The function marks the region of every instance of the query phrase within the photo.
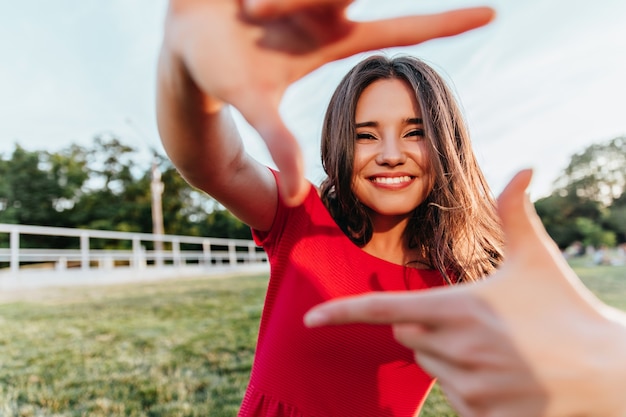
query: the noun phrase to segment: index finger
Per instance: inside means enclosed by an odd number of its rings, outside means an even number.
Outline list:
[[[472,7],[425,15],[413,15],[369,21],[357,21],[348,35],[328,47],[329,55],[334,59],[344,58],[361,52],[382,49],[390,47],[395,47],[415,45],[433,39],[457,35],[487,25],[495,18],[495,10],[489,7]]]
[[[304,322],[307,327],[313,327],[354,323],[383,324],[390,324],[409,323],[435,327],[446,324],[457,319],[459,310],[447,307],[459,296],[455,287],[417,292],[375,293],[353,296],[331,300],[314,307],[305,314]]]
[[[279,171],[281,196],[287,206],[297,206],[305,199],[310,187],[304,176],[304,159],[298,141],[284,123],[275,103],[267,96],[262,93],[250,92],[250,99],[242,101],[238,108],[241,113],[246,119],[257,131],[265,143],[275,164]]]
[[[314,7],[318,8],[328,6],[339,8],[346,8],[353,0],[242,0],[243,9],[248,16],[252,18],[265,19],[277,18],[283,16],[299,11]]]

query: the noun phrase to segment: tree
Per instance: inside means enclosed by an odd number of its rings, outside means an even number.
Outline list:
[[[623,194],[626,186],[626,136],[619,136],[605,143],[594,143],[581,152],[573,155],[569,164],[555,183],[556,189],[562,194],[572,194],[584,199],[598,202],[605,206],[609,206],[617,198]]]
[[[2,186],[0,190],[3,209],[0,213],[0,222],[39,225],[58,226],[60,221],[60,213],[63,209],[62,200],[71,200],[76,189],[80,187],[85,177],[80,175],[80,164],[72,166],[69,160],[61,155],[55,155],[44,152],[28,151],[17,145],[9,159],[2,159],[0,166],[0,172],[2,176]]]
[[[207,235],[218,237],[224,237],[242,239],[252,239],[251,229],[239,220],[227,210],[223,209],[214,209],[207,217],[206,227],[203,232]]]
[[[601,228],[603,227],[587,218],[580,217],[575,220],[575,226],[578,232],[582,237],[581,242],[586,246],[592,246],[598,248],[604,246],[614,247],[616,243],[616,237],[614,232]]]
[[[558,190],[553,192],[550,196],[540,199],[535,202],[535,207],[539,216],[547,231],[560,248],[567,248],[572,242],[582,240],[584,236],[576,225],[577,219],[583,218],[588,219],[593,222],[600,223],[603,216],[603,208],[598,202],[586,199],[577,195],[576,193],[560,193]]]
[[[609,212],[606,218],[606,223],[610,229],[614,231],[616,235],[618,243],[626,243],[626,192],[623,192],[621,196],[615,200],[609,208]]]
[[[594,245],[605,244],[626,239],[626,227],[623,222],[626,217],[626,204],[622,203],[626,198],[626,137],[621,136],[604,143],[594,143],[581,152],[573,155],[568,165],[556,181],[551,195],[535,202],[535,206],[548,232],[562,249],[575,241],[595,242]]]
[[[9,159],[0,160],[0,174],[2,178],[2,185],[0,189],[0,222],[19,224],[53,226],[65,226],[65,217],[63,212],[74,203],[77,194],[87,177],[85,161],[75,156],[79,152],[78,148],[74,149],[68,154],[58,154],[36,151],[28,151],[17,144]],[[65,247],[69,244],[67,239],[61,238],[52,239],[34,235],[23,236],[21,244],[26,247],[31,246],[42,247],[41,242],[46,241],[48,246]]]
[[[92,148],[72,145],[58,152],[28,151],[18,145],[9,157],[0,157],[0,222],[7,223],[39,225],[148,233],[152,232],[151,166],[147,162],[144,167],[137,163],[136,149],[122,143],[120,138],[110,132],[95,136]],[[190,186],[165,157],[160,156],[158,162],[164,187],[162,201],[165,233],[170,234],[250,239],[250,229],[242,223],[205,193]],[[49,242],[38,247],[73,247],[77,245],[76,241]],[[92,242],[96,247],[116,247],[117,242]]]
[[[54,207],[58,212],[62,212],[73,207],[83,193],[83,188],[90,175],[88,166],[87,151],[82,147],[73,143],[67,148],[55,153],[46,152],[41,154],[47,171],[51,173],[56,182],[59,186],[58,195],[53,202]]]

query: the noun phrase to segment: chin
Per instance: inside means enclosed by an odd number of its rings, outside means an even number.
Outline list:
[[[412,207],[402,208],[396,207],[392,208],[388,207],[376,207],[373,211],[378,215],[383,216],[408,217],[412,214],[416,207]]]

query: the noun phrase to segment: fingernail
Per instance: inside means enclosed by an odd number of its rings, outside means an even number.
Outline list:
[[[270,4],[263,0],[245,0],[243,2],[246,13],[253,17],[265,17],[273,12],[270,2]]]
[[[316,327],[324,324],[324,323],[326,319],[325,315],[324,315],[319,312],[315,311],[311,311],[304,316],[304,323],[306,327]]]

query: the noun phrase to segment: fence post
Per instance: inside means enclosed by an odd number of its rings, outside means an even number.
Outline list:
[[[12,273],[18,273],[20,265],[19,262],[19,251],[20,241],[19,230],[16,228],[12,228],[10,232],[10,268]]]
[[[89,234],[86,232],[82,232],[80,236],[81,261],[81,270],[85,270],[89,269]]]
[[[256,246],[255,242],[250,242],[248,245],[249,258],[249,262],[251,263],[255,263],[257,259],[256,258]]]
[[[233,241],[229,241],[228,246],[229,258],[229,262],[230,266],[236,266],[237,264],[236,247],[234,242]]]
[[[164,247],[162,237],[162,235],[158,235],[156,240],[155,239],[153,243],[155,256],[154,263],[155,261],[155,266],[159,268],[162,268],[164,264]]]
[[[140,238],[137,236],[133,236],[132,240],[133,256],[133,263],[132,267],[135,269],[140,269],[142,266],[142,250]]]
[[[181,258],[180,245],[180,241],[177,237],[172,240],[173,264],[177,267],[181,266]]]
[[[67,268],[67,258],[64,256],[60,256],[56,264],[55,269],[58,271],[65,271]]]
[[[202,243],[203,255],[203,263],[208,266],[212,265],[211,264],[211,244],[209,239],[204,239]]]

